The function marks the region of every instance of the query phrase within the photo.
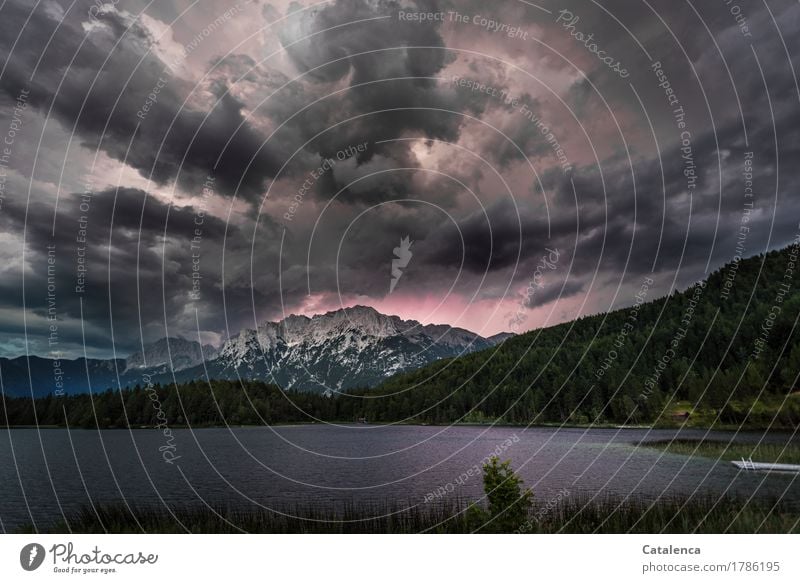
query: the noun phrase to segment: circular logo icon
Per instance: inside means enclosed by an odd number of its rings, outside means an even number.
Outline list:
[[[20,563],[23,569],[27,571],[33,571],[40,567],[44,560],[46,553],[44,547],[37,543],[30,543],[23,547],[20,553]]]

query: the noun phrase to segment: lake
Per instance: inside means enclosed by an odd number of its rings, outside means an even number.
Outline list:
[[[223,505],[230,508],[304,506],[396,502],[402,505],[423,504],[426,499],[477,498],[482,494],[481,476],[469,470],[499,448],[540,500],[548,500],[564,488],[572,495],[635,495],[651,499],[661,496],[686,495],[781,497],[800,506],[800,479],[792,475],[750,473],[737,470],[729,462],[681,456],[635,446],[642,439],[699,438],[707,434],[705,430],[575,429],[458,426],[454,427],[353,425],[349,426],[303,425],[274,427],[175,429],[173,442],[175,463],[165,463],[162,453],[167,443],[161,432],[153,429],[121,430],[12,429],[0,431],[0,528],[7,533],[25,524],[45,526],[89,502],[113,502],[124,498],[135,505]],[[757,442],[763,435],[753,432],[736,434],[735,442]],[[785,442],[790,436],[772,433],[762,437],[766,442]],[[707,438],[733,440],[734,433],[709,432]]]

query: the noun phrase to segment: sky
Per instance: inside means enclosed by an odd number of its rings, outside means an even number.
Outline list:
[[[448,323],[486,336],[502,331],[521,332],[632,304],[646,280],[650,299],[690,285],[729,261],[785,246],[798,236],[800,161],[800,4],[793,0],[700,2],[696,0],[426,1],[339,0],[331,2],[76,0],[6,0],[0,11],[0,356],[124,357],[144,343],[175,335],[216,345],[259,322],[362,305],[425,323]]]

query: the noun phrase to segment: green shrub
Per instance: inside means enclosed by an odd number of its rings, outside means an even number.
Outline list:
[[[467,522],[481,532],[501,532],[510,533],[520,528],[528,519],[533,503],[533,493],[524,487],[523,481],[510,466],[510,460],[501,463],[498,457],[493,456],[483,467],[483,479],[484,489],[488,503],[488,509],[484,509],[472,504],[467,512]]]

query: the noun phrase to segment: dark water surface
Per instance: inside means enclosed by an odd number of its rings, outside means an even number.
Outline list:
[[[447,497],[476,498],[482,494],[481,475],[467,475],[472,467],[499,447],[539,498],[546,499],[565,487],[571,494],[657,497],[696,494],[715,497],[725,493],[741,497],[781,497],[800,505],[800,476],[741,472],[728,462],[674,455],[634,445],[643,439],[668,439],[678,435],[678,431],[637,429],[580,429],[399,426],[344,426],[305,425],[285,427],[185,429],[174,430],[175,455],[180,456],[174,464],[165,463],[159,448],[166,445],[160,430],[102,430],[30,429],[0,430],[0,530],[11,531],[26,523],[44,526],[90,502],[112,502],[125,498],[135,505],[210,504],[239,508],[308,505],[334,506],[351,502],[420,504],[430,492],[448,490]],[[739,433],[735,442],[755,442],[763,437],[756,433]],[[680,431],[681,438],[703,437],[704,430]],[[733,433],[711,432],[707,438],[731,440]],[[768,434],[764,441],[786,442],[785,434]]]

